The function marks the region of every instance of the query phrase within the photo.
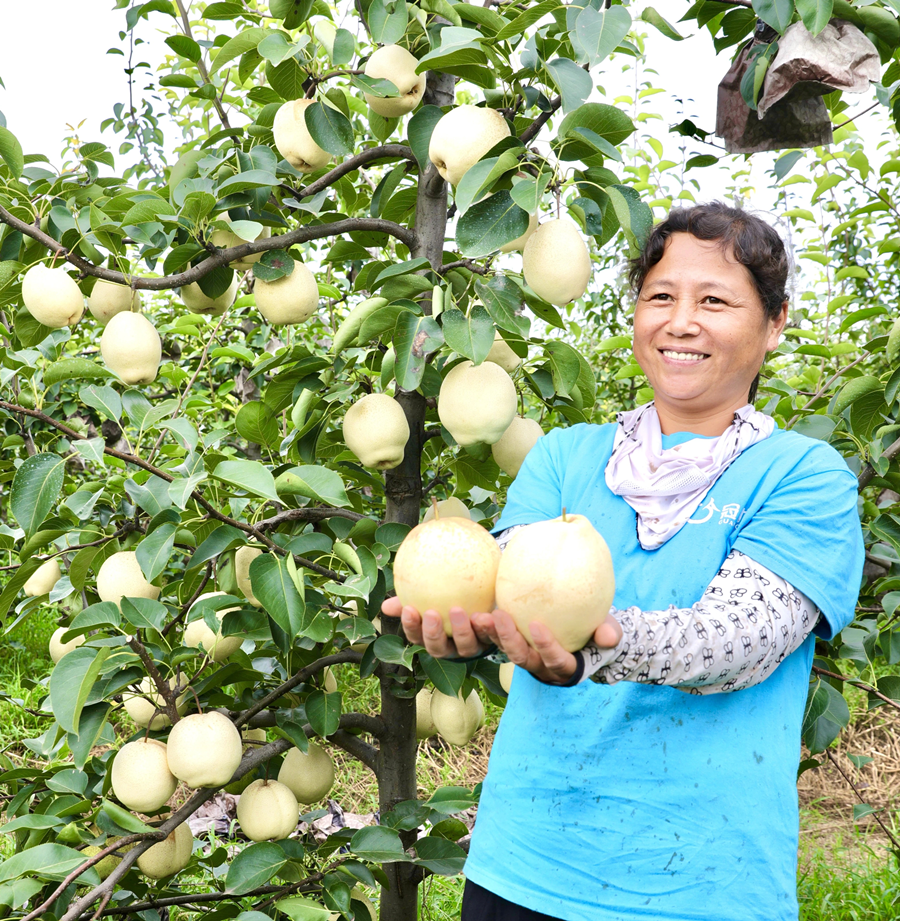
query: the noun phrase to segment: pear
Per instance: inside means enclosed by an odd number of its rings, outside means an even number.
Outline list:
[[[297,170],[302,173],[310,173],[322,168],[332,160],[331,154],[319,147],[310,134],[305,122],[305,111],[316,100],[308,99],[295,99],[284,103],[277,111],[274,119],[273,130],[275,145],[283,157]]]
[[[485,360],[492,362],[498,365],[510,374],[522,365],[522,360],[512,349],[507,343],[499,331],[496,331],[494,342]]]
[[[93,317],[103,324],[107,323],[111,317],[121,312],[139,312],[141,308],[141,296],[139,290],[134,290],[127,286],[102,279],[98,279],[93,288],[88,300],[88,307]]]
[[[426,511],[422,520],[423,523],[430,521],[437,517],[440,519],[456,517],[471,520],[471,513],[467,506],[459,499],[455,497],[451,497],[447,499],[436,502],[437,510],[436,515],[434,505],[430,506]]]
[[[58,663],[63,656],[80,646],[85,642],[85,635],[78,636],[66,643],[61,643],[61,637],[68,631],[69,627],[59,627],[51,636],[49,643],[49,653],[51,658],[54,663]]]
[[[517,400],[515,385],[507,372],[494,362],[486,362],[476,366],[468,359],[453,367],[442,382],[438,398],[438,414],[441,422],[460,446],[466,447],[480,443],[492,444],[499,440],[516,414]]]
[[[512,478],[516,477],[526,456],[543,434],[543,430],[538,422],[532,419],[516,416],[500,440],[493,444],[491,450],[494,459],[502,471]]]
[[[120,551],[113,554],[104,561],[97,575],[97,592],[102,601],[111,601],[119,605],[123,597],[133,597],[157,599],[161,590],[146,580],[141,570],[134,551]]]
[[[155,379],[162,356],[161,340],[156,328],[143,314],[126,311],[115,314],[108,320],[101,337],[100,349],[104,364],[127,384],[149,383]]]
[[[364,69],[365,75],[374,79],[387,79],[397,87],[400,96],[394,97],[379,97],[366,92],[365,97],[371,110],[386,118],[394,118],[402,116],[414,110],[422,100],[426,84],[426,73],[416,74],[417,60],[407,49],[395,44],[388,44],[375,51],[368,60]]]
[[[534,523],[516,531],[504,550],[497,573],[496,592],[497,607],[509,613],[528,642],[534,645],[528,625],[535,620],[543,624],[570,653],[583,648],[599,625],[606,619],[615,591],[612,559],[606,543],[587,518],[581,515],[566,515],[561,518]]]
[[[213,633],[203,618],[200,617],[189,622],[184,633],[183,641],[186,646],[201,648],[217,663],[224,661],[240,648],[243,642],[243,637],[239,635],[223,636],[220,627],[217,633]],[[216,618],[221,622],[226,614],[241,609],[238,607],[230,607],[216,611]],[[225,591],[202,593],[195,601],[195,605],[205,598],[226,595]],[[188,613],[194,608],[193,604]]]
[[[60,328],[73,325],[80,319],[84,311],[84,296],[76,283],[67,273],[64,266],[50,268],[41,263],[33,266],[25,273],[22,284],[22,301],[29,312],[39,323],[51,328]]]
[[[515,665],[513,662],[506,662],[501,664],[499,670],[499,681],[503,689],[509,694],[514,673]]]
[[[590,254],[574,222],[566,218],[549,220],[541,224],[528,240],[523,250],[523,273],[525,281],[540,298],[557,306],[563,306],[585,294],[592,270]]]
[[[508,123],[497,110],[470,105],[463,105],[452,109],[437,122],[430,139],[429,157],[443,178],[455,187],[470,167],[480,160],[492,147],[511,134]]]
[[[256,598],[253,593],[250,579],[249,568],[254,559],[263,553],[262,549],[249,546],[244,546],[237,549],[234,559],[234,566],[235,576],[239,590],[243,593],[248,602],[254,606],[260,607],[261,603]]]
[[[271,282],[256,279],[254,289],[257,307],[265,319],[273,325],[286,325],[303,323],[313,315],[319,306],[319,298],[318,287],[315,278],[308,268],[299,262],[295,262],[291,273]]]
[[[472,739],[484,722],[484,712],[483,705],[476,691],[472,690],[464,701],[461,692],[454,698],[435,689],[432,695],[431,706],[431,716],[438,734],[452,745],[461,746],[466,744]]]
[[[134,722],[141,728],[148,728],[153,731],[160,730],[172,724],[164,709],[164,702],[152,678],[147,675],[138,685],[140,694],[123,693],[122,700],[126,711]],[[183,714],[188,709],[187,690],[176,699],[176,710],[179,715]],[[169,687],[174,689],[179,681],[173,676],[168,681]]]
[[[431,706],[433,689],[428,687],[424,687],[416,694],[416,738],[420,740],[424,740],[433,736],[437,730],[431,715]]]
[[[493,537],[480,524],[461,518],[453,517],[432,520],[418,525],[407,534],[397,551],[394,567],[394,588],[403,606],[411,606],[421,613],[430,610],[437,611],[442,617],[446,634],[452,635],[449,614],[450,607],[461,607],[469,614],[492,611],[494,607],[494,586],[501,553]]]
[[[224,715],[215,711],[188,715],[173,726],[168,739],[168,764],[172,773],[192,788],[217,787],[227,784],[239,766],[243,752],[241,735],[231,721]]]
[[[105,880],[115,869],[122,860],[113,854],[109,854],[93,866],[100,877],[101,881]],[[95,846],[88,846],[81,849],[80,853],[85,857],[92,857],[100,853],[102,848]],[[109,843],[113,843],[111,839]]]
[[[179,872],[187,866],[191,858],[193,847],[193,835],[189,825],[185,822],[178,826],[164,839],[143,852],[137,859],[138,868],[146,876],[152,879],[161,879]]]
[[[326,693],[335,693],[338,689],[337,680],[330,667],[325,667],[323,675],[323,687]]]
[[[196,314],[202,314],[212,316],[221,316],[230,308],[236,299],[238,288],[238,278],[234,277],[227,291],[215,298],[210,298],[203,292],[198,283],[192,283],[180,289],[180,295],[183,302],[189,311]]]
[[[334,764],[327,752],[316,743],[309,741],[307,754],[302,753],[298,748],[291,748],[287,753],[278,774],[278,781],[290,788],[299,803],[308,804],[318,802],[326,796],[334,785]]]
[[[210,238],[210,242],[217,247],[225,249],[231,248],[248,242],[232,231],[219,229],[213,232]],[[243,271],[251,269],[253,264],[259,261],[263,257],[263,252],[258,252],[233,261],[229,264],[234,270]],[[271,237],[271,228],[265,225],[254,240],[267,239]],[[226,213],[218,218],[232,224],[232,218]]]
[[[410,432],[405,414],[399,403],[389,395],[381,393],[372,393],[364,396],[347,410],[343,423],[343,437],[347,446],[357,457],[363,465],[380,470],[392,469],[402,463]]]
[[[175,791],[178,781],[168,768],[166,743],[146,737],[125,744],[116,754],[111,771],[111,784],[114,795],[127,809],[146,814],[151,813],[163,807]]]
[[[299,817],[299,804],[294,794],[288,786],[277,781],[259,779],[252,782],[240,796],[237,807],[237,820],[245,836],[255,842],[270,840],[281,840],[287,838],[296,827]]]
[[[529,215],[529,221],[527,229],[523,234],[511,241],[501,246],[499,251],[502,253],[509,253],[515,251],[521,251],[524,247],[528,240],[538,228],[538,221],[537,214],[533,213]]]
[[[63,575],[57,558],[52,558],[41,564],[26,581],[23,587],[24,594],[28,597],[35,597],[49,593]]]

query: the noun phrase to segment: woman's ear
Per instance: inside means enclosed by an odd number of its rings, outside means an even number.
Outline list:
[[[781,306],[780,312],[777,317],[769,321],[770,325],[766,349],[768,351],[774,351],[779,342],[787,321],[789,304],[788,300],[784,300]]]

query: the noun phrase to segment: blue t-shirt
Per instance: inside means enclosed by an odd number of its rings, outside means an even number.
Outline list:
[[[573,688],[548,687],[518,668],[493,747],[465,872],[477,884],[514,903],[569,921],[797,921],[796,862],[799,823],[796,784],[801,729],[814,648],[812,635],[762,683],[742,691],[698,696],[670,687],[623,682],[609,687],[587,681]],[[615,425],[582,425],[551,431],[532,449],[511,489],[497,530],[560,516],[561,510],[586,516],[608,542],[616,572],[615,606],[657,610],[695,604],[733,548],[792,583],[816,603],[825,616],[816,632],[830,639],[853,619],[864,557],[855,479],[838,453],[822,442],[780,430],[742,453],[707,493],[689,523],[659,549],[645,552],[637,541],[635,512],[605,485],[605,468],[612,449]]]

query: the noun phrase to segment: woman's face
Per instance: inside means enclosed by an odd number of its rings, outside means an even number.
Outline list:
[[[747,402],[748,391],[768,352],[776,347],[787,316],[786,303],[777,321],[768,319],[747,268],[736,261],[731,251],[683,232],[670,236],[660,261],[648,272],[636,304],[634,319],[634,355],[654,388],[656,405],[661,417],[667,412],[678,419],[729,416]]]

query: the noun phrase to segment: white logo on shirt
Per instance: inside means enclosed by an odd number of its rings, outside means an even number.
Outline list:
[[[695,524],[693,525],[704,523],[710,520],[715,512],[721,511],[715,504],[712,496],[704,506],[701,506],[699,510],[706,510],[707,513],[705,517],[699,518],[692,518],[688,520],[688,524]]]
[[[711,520],[715,513],[721,512],[718,522],[718,524],[728,524],[734,526],[740,519],[744,511],[739,503],[729,503],[720,509],[715,503],[714,499],[711,495],[708,502],[698,508],[697,512],[704,511],[706,514],[701,517],[689,519],[687,523],[695,525],[705,523]]]

